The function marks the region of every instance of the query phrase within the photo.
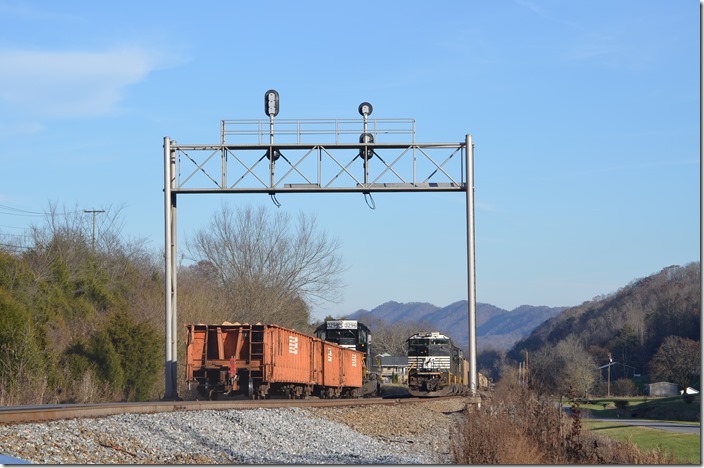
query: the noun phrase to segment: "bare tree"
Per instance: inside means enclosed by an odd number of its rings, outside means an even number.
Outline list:
[[[388,323],[378,318],[368,317],[362,320],[372,331],[373,340],[371,346],[374,354],[388,354],[394,356],[404,356],[406,353],[406,341],[412,335],[426,328],[416,322],[402,321],[392,323]]]
[[[559,360],[562,364],[559,374],[558,381],[562,390],[566,389],[573,385],[577,392],[586,398],[589,392],[592,390],[597,379],[598,368],[595,361],[587,352],[578,337],[570,334],[567,338],[557,343],[555,347],[555,352]]]
[[[678,336],[668,336],[664,340],[656,353],[650,362],[650,372],[654,378],[668,380],[677,384],[682,390],[686,390],[693,378],[701,374],[701,355],[700,342]]]
[[[568,335],[565,339],[561,340],[553,347],[546,346],[531,354],[530,380],[532,387],[546,391],[559,391],[565,393],[571,387],[575,388],[581,395],[586,396],[596,382],[598,369],[596,363],[586,350],[578,338],[574,335]]]
[[[217,274],[211,264],[205,260],[196,264],[180,268],[178,275],[179,319],[185,323],[219,323],[228,318],[224,314],[223,306],[227,301],[225,288],[218,287]]]
[[[247,207],[234,211],[225,204],[212,218],[209,226],[198,231],[193,238],[186,242],[189,259],[196,262],[207,261],[215,273],[218,286],[226,290],[227,306],[226,319],[233,321],[257,321],[289,325],[302,322],[301,317],[305,316],[307,324],[310,305],[325,301],[335,302],[338,298],[342,265],[338,241],[328,237],[326,233],[318,230],[314,217],[300,214],[295,224],[285,212],[276,211],[273,215],[263,206],[257,208]]]
[[[86,257],[92,257],[98,272],[109,276],[112,281],[120,281],[130,274],[133,263],[141,262],[147,255],[145,248],[146,238],[126,239],[122,234],[124,223],[121,219],[121,207],[107,206],[95,219],[95,225],[89,212],[76,206],[70,209],[64,206],[60,209],[56,203],[50,202],[45,217],[44,224],[31,226],[33,246],[25,256],[39,280],[51,276],[51,265],[58,261],[65,263],[73,275],[84,266]]]
[[[558,386],[557,379],[561,363],[558,359],[552,347],[545,346],[531,353],[528,378],[531,387],[541,392],[552,392],[556,391]],[[502,373],[502,379],[509,375],[513,378],[513,373],[507,373],[505,368]]]

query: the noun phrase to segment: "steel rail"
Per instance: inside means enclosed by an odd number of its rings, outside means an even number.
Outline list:
[[[312,398],[297,400],[281,399],[259,400],[184,401],[164,401],[123,403],[65,404],[29,406],[0,407],[0,425],[9,425],[52,421],[64,419],[85,418],[95,418],[128,413],[145,414],[165,412],[183,411],[247,409],[298,407],[341,407],[375,405],[415,404],[431,400],[414,398],[375,398],[353,399],[316,399]],[[435,402],[441,398],[434,398]]]

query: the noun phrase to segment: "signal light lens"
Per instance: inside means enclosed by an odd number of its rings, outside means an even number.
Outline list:
[[[279,112],[279,93],[275,90],[271,89],[266,92],[264,98],[265,96],[265,112],[267,116],[276,116]]]

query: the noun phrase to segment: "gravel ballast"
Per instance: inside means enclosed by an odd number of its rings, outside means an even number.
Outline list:
[[[377,405],[348,407],[184,411],[150,414],[125,414],[93,419],[77,419],[38,423],[0,426],[0,453],[39,464],[213,464],[450,464],[450,438],[466,402],[458,398],[452,401],[429,400],[411,404]]]

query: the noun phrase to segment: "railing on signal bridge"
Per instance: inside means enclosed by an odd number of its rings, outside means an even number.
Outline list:
[[[325,144],[351,144],[358,143],[360,135],[364,132],[364,121],[360,119],[274,119],[273,123],[273,133],[277,144],[304,144],[308,143]],[[221,145],[229,145],[256,144],[260,145],[269,144],[272,133],[272,120],[221,120]],[[375,142],[415,144],[415,119],[367,119],[367,133],[372,133]],[[376,137],[390,136],[381,140]]]

